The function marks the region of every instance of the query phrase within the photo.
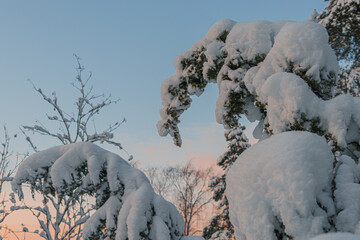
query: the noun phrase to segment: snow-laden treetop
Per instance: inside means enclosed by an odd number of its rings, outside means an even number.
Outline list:
[[[204,38],[195,43],[189,50],[180,54],[175,60],[176,75],[169,78],[164,81],[161,88],[161,93],[163,108],[160,112],[161,118],[157,125],[160,136],[172,135],[176,145],[181,146],[181,138],[178,127],[179,119],[182,113],[190,107],[192,94],[200,97],[208,83],[217,83],[219,90],[219,96],[216,106],[216,118],[218,123],[223,124],[226,128],[235,126],[241,114],[245,114],[250,121],[260,120],[256,137],[260,139],[263,135],[279,133],[290,130],[304,130],[313,132],[325,137],[333,143],[334,148],[345,148],[351,141],[359,142],[360,134],[349,133],[349,128],[358,129],[360,125],[360,99],[347,96],[341,96],[334,98],[334,88],[339,68],[336,57],[328,42],[328,35],[325,28],[321,25],[312,21],[298,22],[281,21],[277,22],[262,21],[237,23],[231,20],[221,20],[212,26]]]
[[[356,5],[358,5],[360,4],[360,0],[331,0],[329,4],[326,8],[326,11],[322,12],[319,20],[321,24],[325,25],[331,21],[336,13],[338,10],[347,6],[350,6],[350,10],[352,8],[356,9]]]
[[[83,238],[102,239],[107,237],[118,240],[128,240],[151,239],[167,240],[172,239],[177,240],[181,238],[184,228],[183,218],[173,205],[155,193],[146,176],[139,170],[132,167],[122,158],[91,143],[83,142],[54,147],[34,154],[22,162],[12,182],[12,190],[23,198],[22,183],[30,183],[32,189],[44,194],[50,194],[57,197],[73,196],[75,200],[85,195],[92,195],[96,197],[96,212],[85,222]]]

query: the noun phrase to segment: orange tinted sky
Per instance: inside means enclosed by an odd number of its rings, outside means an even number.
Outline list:
[[[269,20],[273,21],[286,19],[300,21],[306,20],[315,7],[320,12],[327,3],[312,0],[294,1],[283,0],[275,1],[247,1],[231,0],[226,2],[205,0],[161,1],[156,4],[151,1],[122,1],[110,0],[105,3],[93,0],[63,1],[37,1],[19,0],[19,1],[0,1],[0,23],[3,33],[0,48],[0,107],[2,111],[1,123],[6,123],[12,135],[18,132],[19,125],[35,123],[35,119],[46,122],[45,111],[52,111],[34,91],[26,80],[30,78],[37,85],[50,93],[56,90],[65,106],[73,106],[68,93],[73,93],[70,84],[74,76],[74,60],[71,54],[76,53],[81,57],[86,68],[94,73],[93,83],[96,93],[108,93],[121,98],[119,104],[104,113],[105,120],[115,121],[126,117],[128,121],[120,129],[114,137],[144,166],[178,165],[192,159],[195,166],[207,167],[215,164],[217,158],[224,150],[226,145],[224,140],[222,127],[215,123],[215,107],[218,91],[216,85],[210,85],[200,99],[195,97],[191,107],[182,117],[180,127],[184,143],[182,148],[175,147],[170,137],[162,138],[158,136],[155,124],[160,119],[159,111],[161,107],[160,88],[162,81],[176,73],[172,62],[178,54],[187,49],[206,34],[209,28],[218,20],[228,18],[238,21]],[[10,217],[5,224],[21,228],[21,223],[31,226],[35,221],[26,213],[17,213]],[[14,152],[26,152],[30,147],[24,142],[15,144]],[[53,141],[40,140],[41,149],[52,146]],[[98,128],[108,125],[109,121],[97,121]],[[33,235],[26,239],[36,239]]]

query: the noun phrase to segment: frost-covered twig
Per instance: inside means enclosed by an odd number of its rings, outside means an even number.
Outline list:
[[[85,209],[83,197],[79,198],[77,194],[70,196],[57,197],[49,195],[43,195],[43,206],[28,206],[24,200],[21,206],[12,206],[11,211],[26,210],[30,211],[38,223],[41,231],[37,230],[32,232],[47,240],[80,239],[82,235],[82,225],[90,218],[90,214],[94,209],[91,207],[86,207]],[[78,210],[82,208],[82,212]]]
[[[19,155],[15,156],[10,149],[10,137],[7,130],[6,126],[4,126],[4,140],[1,144],[0,155],[0,196],[1,200],[0,205],[0,223],[4,222],[5,219],[14,211],[8,206],[15,203],[13,194],[8,195],[3,189],[4,184],[12,181],[13,179],[12,175],[16,171],[18,166],[21,161],[19,161]]]
[[[36,87],[34,83],[31,82],[34,90],[53,108],[54,112],[53,114],[46,114],[48,120],[57,122],[59,125],[59,131],[50,128],[38,121],[33,125],[24,125],[21,127],[21,131],[32,148],[35,152],[39,149],[26,132],[36,133],[40,135],[51,137],[58,140],[62,144],[68,144],[78,142],[78,141],[89,142],[107,143],[123,150],[122,144],[113,140],[114,134],[113,134],[121,124],[125,122],[125,119],[121,120],[109,125],[109,127],[99,133],[95,127],[93,129],[89,127],[89,123],[94,121],[96,115],[100,113],[104,108],[117,103],[120,99],[113,100],[110,95],[106,96],[105,94],[93,94],[93,86],[87,86],[92,76],[91,72],[84,81],[83,74],[85,68],[81,65],[80,58],[76,55],[74,55],[77,63],[76,71],[77,73],[74,81],[72,85],[78,92],[75,103],[76,108],[70,111],[66,111],[59,103],[58,97],[54,91],[52,94],[47,94],[40,88]]]

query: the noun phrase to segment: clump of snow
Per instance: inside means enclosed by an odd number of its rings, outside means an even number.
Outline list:
[[[337,73],[339,69],[338,63],[335,55],[328,43],[328,36],[325,28],[319,24],[309,21],[304,22],[290,22],[284,25],[276,36],[272,47],[261,66],[258,68],[255,75],[253,71],[249,76],[245,76],[244,81],[250,92],[260,95],[259,91],[267,79],[273,74],[279,72],[303,72],[304,76],[311,78],[313,82],[320,85],[320,89],[324,89],[325,92],[320,94],[327,95],[327,98],[331,97],[331,88],[326,86],[327,82],[325,80],[329,75]],[[329,85],[333,85],[330,81]]]
[[[282,27],[289,22],[285,21],[272,22],[264,21],[256,21],[252,22],[240,22],[235,25],[232,29],[227,38],[226,44],[225,48],[230,55],[236,52],[240,53],[243,59],[253,59],[257,56],[269,53],[274,43],[274,38],[279,32]]]
[[[360,124],[358,104],[360,100],[349,95],[340,95],[330,100],[325,101],[316,96],[302,79],[296,75],[289,73],[277,73],[268,78],[258,91],[261,101],[267,104],[267,120],[269,124],[269,128],[274,134],[286,131],[289,125],[294,124],[295,120],[300,119],[302,113],[309,119],[319,119],[321,128],[326,130],[333,136],[340,146],[346,147],[350,139],[354,141],[353,131],[348,131],[351,124],[355,124],[358,128]]]
[[[235,21],[229,19],[225,19],[217,22],[212,26],[206,35],[206,37],[205,38],[209,40],[217,40],[218,37],[225,31],[230,32],[230,31],[236,23]]]
[[[85,224],[83,233],[85,240],[96,233],[104,220],[108,232],[116,230],[116,239],[123,240],[127,239],[131,240],[140,239],[140,235],[150,235],[155,239],[180,239],[184,228],[184,222],[181,215],[172,204],[155,194],[147,178],[141,171],[130,166],[128,162],[117,155],[103,149],[91,143],[76,143],[52,148],[33,154],[22,162],[12,182],[12,188],[21,198],[23,197],[22,184],[26,182],[36,186],[39,181],[53,186],[57,193],[64,194],[72,193],[74,189],[96,189],[95,198],[104,198],[103,193],[109,190],[110,194]]]
[[[331,198],[329,183],[334,159],[331,150],[324,139],[314,134],[306,132],[287,132],[278,134],[260,142],[243,152],[228,172],[226,180],[226,195],[229,201],[230,211],[230,218],[235,230],[235,238],[239,240],[277,239],[274,232],[283,232],[296,239],[308,239],[331,228],[327,218],[335,212],[334,204]],[[327,212],[323,210],[321,206],[326,206]]]
[[[360,196],[360,166],[351,158],[345,155],[340,157],[340,163],[337,169],[335,181],[336,185],[336,189],[334,193],[337,208],[339,212],[336,218],[335,222],[336,226],[339,231],[347,232],[360,233],[360,206],[359,202]]]
[[[309,21],[318,22],[317,18],[319,15],[319,14],[315,8],[309,17],[308,21],[309,19]]]
[[[322,234],[310,239],[311,240],[360,240],[360,235],[356,235],[349,233],[345,233],[337,232],[339,233],[334,233]]]

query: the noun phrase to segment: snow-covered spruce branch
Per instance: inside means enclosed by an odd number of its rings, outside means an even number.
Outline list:
[[[241,115],[245,115],[251,122],[259,120],[260,134],[265,127],[266,133],[271,134],[290,129],[295,123],[294,119],[300,118],[305,109],[301,109],[301,105],[291,109],[282,106],[280,110],[292,112],[292,114],[282,114],[288,119],[279,119],[274,126],[267,113],[271,113],[272,102],[261,90],[267,78],[276,73],[285,72],[299,76],[315,94],[318,99],[326,100],[332,98],[332,87],[336,80],[336,74],[339,68],[336,57],[327,42],[328,38],[326,31],[321,25],[310,21],[302,22],[288,22],[284,21],[276,22],[259,21],[255,22],[239,23],[229,20],[223,20],[218,22],[210,29],[205,37],[197,42],[186,52],[179,55],[174,62],[177,74],[165,80],[162,85],[161,90],[163,108],[161,112],[161,119],[157,125],[160,136],[169,134],[173,137],[176,145],[181,145],[181,140],[178,128],[179,118],[184,111],[190,107],[192,95],[201,96],[207,84],[216,82],[219,89],[219,96],[216,106],[216,120],[227,128],[237,125],[237,121]],[[326,122],[328,118],[315,113],[298,126],[310,130],[311,123],[316,124],[316,119],[320,118],[320,122],[311,130],[319,132],[332,123]],[[287,49],[305,49],[301,52]]]
[[[184,222],[180,214],[172,204],[155,194],[148,180],[142,172],[131,167],[129,163],[118,156],[91,143],[80,142],[67,145],[55,147],[36,153],[27,158],[20,166],[12,182],[12,189],[23,199],[22,183],[29,183],[31,188],[43,194],[49,195],[53,200],[68,197],[74,197],[76,201],[86,194],[93,195],[96,200],[95,212],[86,220],[82,234],[83,239],[95,238],[100,239],[108,237],[122,240],[149,239],[172,239],[176,240],[180,239],[184,230]],[[45,229],[52,223],[41,222]],[[74,194],[77,190],[80,194]],[[39,208],[40,212],[45,209]]]

